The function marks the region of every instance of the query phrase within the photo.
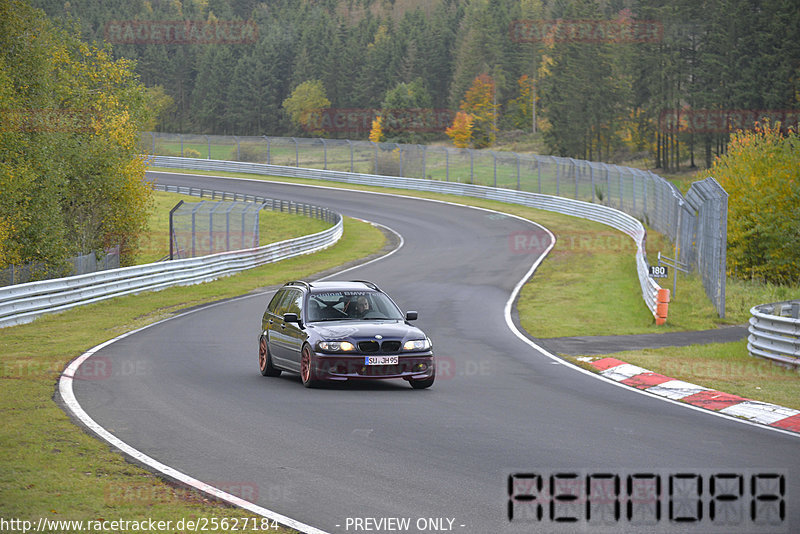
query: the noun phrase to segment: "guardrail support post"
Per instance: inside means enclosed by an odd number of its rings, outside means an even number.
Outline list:
[[[474,150],[470,149],[469,148],[470,158],[470,184],[474,184]]]
[[[403,149],[401,145],[397,144],[395,144],[396,148],[399,152],[400,173],[401,178],[402,177],[404,176],[403,165]]]
[[[417,146],[421,149],[422,153],[422,174],[421,178],[426,179],[426,165],[427,153],[427,149],[426,145],[418,144]]]
[[[169,223],[170,245],[170,260],[174,260],[174,243],[175,239],[174,235],[173,218],[174,213],[185,201],[181,200],[170,210],[169,217]]]
[[[493,158],[493,182],[495,189],[497,186],[497,156],[495,152],[491,151],[490,153],[492,154]]]

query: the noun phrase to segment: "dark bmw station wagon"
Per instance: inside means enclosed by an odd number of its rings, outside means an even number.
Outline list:
[[[259,344],[259,367],[263,376],[278,376],[284,371],[299,373],[304,387],[314,387],[325,381],[401,378],[407,380],[414,389],[429,388],[435,381],[435,366],[431,340],[419,329],[408,322],[417,319],[417,312],[411,311],[403,314],[390,297],[371,282],[360,281],[342,282],[313,282],[294,281],[286,284],[274,295],[263,316]]]

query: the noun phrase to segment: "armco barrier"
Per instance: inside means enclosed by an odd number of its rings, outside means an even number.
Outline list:
[[[29,322],[43,314],[61,311],[115,297],[135,293],[158,290],[178,285],[188,285],[200,283],[262,265],[321,250],[335,244],[343,234],[343,221],[340,214],[335,214],[336,220],[334,226],[324,231],[255,248],[229,252],[194,258],[127,267],[70,277],[22,284],[0,288],[0,328]]]
[[[662,288],[650,277],[644,249],[646,233],[642,224],[632,216],[608,206],[543,194],[477,185],[412,178],[394,177],[253,163],[160,156],[152,156],[150,160],[152,165],[160,167],[212,171],[249,173],[273,176],[333,181],[355,184],[415,190],[480,198],[516,204],[583,218],[608,225],[630,236],[636,244],[636,265],[643,299],[659,324],[666,322],[668,296],[662,299],[662,307],[658,308],[658,293]]]
[[[753,356],[768,359],[774,362],[785,366],[800,367],[800,300],[795,300],[754,306],[750,311],[752,316],[749,322],[748,351]]]

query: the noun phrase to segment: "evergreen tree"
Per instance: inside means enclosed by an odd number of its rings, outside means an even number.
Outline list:
[[[227,90],[229,82],[233,77],[235,64],[230,46],[220,45],[205,47],[199,59],[197,77],[194,84],[191,97],[197,133],[212,133],[231,134],[236,133],[229,119],[228,110],[229,104]]]
[[[430,95],[424,86],[420,78],[410,83],[401,82],[392,89],[387,92],[381,107],[380,115],[382,119],[381,126],[383,135],[387,141],[401,143],[409,143],[418,144],[427,138],[426,132],[431,128],[433,121],[433,111],[431,107],[432,100]]]

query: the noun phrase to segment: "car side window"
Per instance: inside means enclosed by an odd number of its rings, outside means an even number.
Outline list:
[[[281,314],[290,313],[295,313],[299,317],[301,317],[301,313],[303,300],[303,293],[299,291],[288,291],[289,295],[286,309]]]
[[[280,307],[282,301],[286,295],[287,291],[282,289],[275,294],[268,305],[268,310],[270,313],[277,314]]]

